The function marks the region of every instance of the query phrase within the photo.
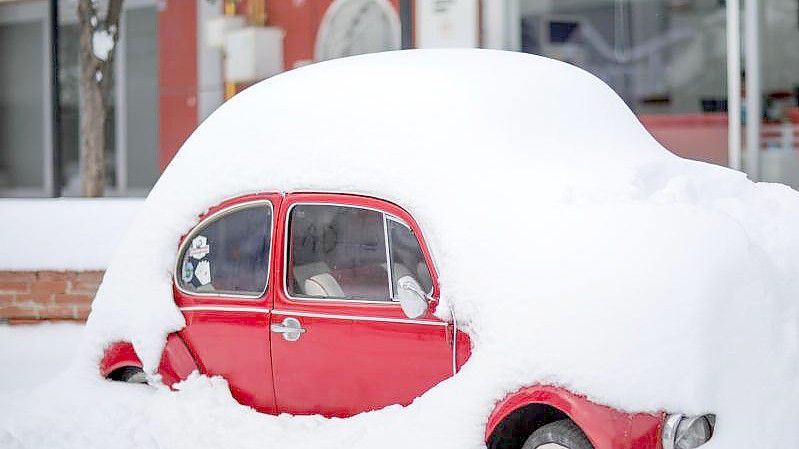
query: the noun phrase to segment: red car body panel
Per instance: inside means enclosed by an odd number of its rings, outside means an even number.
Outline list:
[[[241,196],[213,207],[200,217],[201,221],[226,208],[248,202],[267,200],[273,205],[273,222],[269,277],[266,291],[259,298],[247,298],[188,294],[173,286],[174,300],[186,318],[186,326],[178,333],[170,335],[158,370],[167,386],[185,378],[195,369],[205,374],[225,376],[235,399],[264,413],[321,414],[326,416],[345,417],[392,404],[407,404],[441,381],[453,375],[469,358],[472,346],[468,334],[433,315],[440,294],[436,269],[421,230],[411,215],[399,206],[382,200],[358,195],[315,193],[271,194],[265,193]],[[433,281],[432,301],[428,311],[418,319],[407,319],[398,303],[288,297],[285,283],[287,218],[292,205],[299,203],[330,203],[375,209],[402,219],[418,238]],[[488,420],[485,434],[486,442],[498,424],[515,410],[530,404],[546,404],[566,414],[582,428],[596,449],[658,449],[663,416],[647,414],[629,414],[596,403],[558,387],[538,385],[522,389],[499,402]],[[109,346],[99,368],[103,377],[123,366],[142,366],[131,344],[121,342]],[[280,324],[287,318],[297,319],[305,331],[297,341],[289,341],[270,330],[270,324]]]
[[[185,379],[194,371],[200,371],[194,356],[189,350],[185,343],[178,334],[169,334],[159,365],[158,372],[162,377],[162,382],[170,387],[174,384]]]
[[[660,449],[660,430],[662,423],[662,416],[643,413],[630,414],[591,401],[586,398],[559,387],[544,385],[534,385],[520,390],[508,396],[498,403],[488,419],[485,432],[485,440],[488,441],[498,424],[515,410],[531,404],[543,404],[551,406],[564,413],[581,428],[596,449]]]
[[[270,386],[272,374],[269,346],[269,315],[263,312],[229,311],[222,313],[210,311],[184,311],[186,326],[180,333],[197,357],[201,372],[212,376],[219,375],[228,380],[232,396],[242,404],[246,404],[264,413],[275,413],[274,396]]]

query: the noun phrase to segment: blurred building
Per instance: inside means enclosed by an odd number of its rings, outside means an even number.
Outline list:
[[[581,66],[605,80],[620,94],[657,139],[677,155],[728,165],[728,63],[739,60],[727,52],[726,0],[140,0],[125,0],[107,133],[108,195],[144,196],[190,132],[229,96],[260,79],[316,61],[356,54],[405,48],[452,47],[488,47],[545,55]],[[60,108],[62,124],[57,134],[61,147],[60,163],[53,163],[52,97],[49,10],[47,0],[0,0],[0,197],[49,195],[57,169],[63,180],[62,195],[79,195],[78,30],[75,1],[59,1]],[[741,9],[741,41],[758,46],[741,67],[757,85],[757,92],[741,92],[742,98],[758,97],[763,105],[757,113],[742,112],[743,121],[757,119],[757,162],[744,158],[744,166],[753,178],[784,182],[799,188],[799,4],[796,0],[742,0],[757,7]]]

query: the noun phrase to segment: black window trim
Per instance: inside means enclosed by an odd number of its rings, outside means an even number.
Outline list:
[[[271,271],[271,262],[274,240],[276,218],[274,212],[274,207],[271,201],[267,199],[256,199],[234,204],[218,211],[204,218],[192,228],[191,232],[188,234],[179,247],[177,254],[177,258],[173,272],[173,283],[180,292],[188,296],[221,298],[226,299],[232,298],[239,299],[262,299],[268,290]],[[178,273],[181,268],[183,256],[187,246],[194,236],[212,222],[220,219],[229,214],[243,209],[254,208],[263,205],[267,205],[270,211],[271,223],[271,227],[269,239],[269,249],[266,260],[267,269],[266,276],[266,282],[263,291],[258,294],[248,294],[224,292],[195,292],[189,291],[181,287],[178,277]]]

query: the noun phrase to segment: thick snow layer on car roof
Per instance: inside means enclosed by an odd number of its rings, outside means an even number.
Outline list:
[[[142,215],[122,243],[100,289],[87,328],[94,370],[103,344],[120,339],[132,341],[148,369],[155,370],[165,335],[185,324],[172,299],[171,280],[178,240],[208,207],[239,194],[263,191],[341,191],[377,196],[404,206],[419,222],[438,264],[442,301],[437,314],[446,318],[450,305],[472,335],[475,351],[461,373],[425,394],[408,409],[395,407],[329,425],[339,436],[381,418],[381,447],[480,447],[485,421],[494,401],[524,385],[553,382],[605,404],[627,410],[718,414],[717,432],[708,448],[799,447],[799,437],[793,429],[799,417],[799,335],[796,299],[799,295],[799,194],[784,186],[752,183],[737,171],[677,158],[659,145],[608,85],[581,69],[545,58],[497,51],[444,50],[385,53],[326,62],[287,72],[253,86],[226,103],[192,134],[146,200]],[[375,445],[369,433],[347,445],[352,448]],[[295,447],[320,446],[307,435]]]

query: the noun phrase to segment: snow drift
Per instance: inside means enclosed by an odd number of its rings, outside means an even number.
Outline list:
[[[232,420],[228,403],[197,410],[160,396],[158,400],[181,409],[191,430],[180,435],[200,448],[215,444],[207,417],[217,415],[231,441],[271,441],[294,447],[481,448],[483,427],[495,401],[519,387],[540,382],[559,384],[599,402],[630,411],[666,411],[718,414],[716,434],[706,448],[799,447],[795,425],[799,418],[799,335],[796,299],[799,295],[799,194],[784,186],[752,183],[736,171],[674,157],[650,136],[619,97],[599,79],[573,66],[532,55],[482,50],[398,51],[337,60],[294,70],[255,85],[225,104],[192,134],[150,194],[141,215],[123,241],[99,291],[88,326],[82,370],[95,370],[104,344],[121,339],[132,341],[149,370],[155,370],[165,336],[185,324],[173,302],[170,281],[178,239],[208,207],[232,196],[259,191],[342,191],[382,197],[403,206],[419,221],[440,273],[442,304],[451,306],[473,336],[474,354],[461,373],[428,392],[407,408],[395,406],[342,421],[241,414]],[[215,389],[194,379],[194,390]]]

